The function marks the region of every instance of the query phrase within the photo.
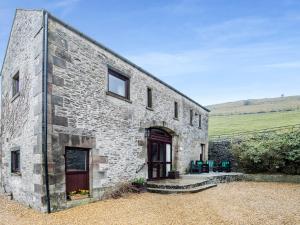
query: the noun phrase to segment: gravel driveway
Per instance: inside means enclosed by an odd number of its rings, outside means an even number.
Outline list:
[[[42,224],[66,224],[70,225],[81,224],[87,225],[92,224],[106,224],[104,225],[117,224],[124,225],[129,224],[144,225],[157,224],[161,225],[168,224],[188,225],[199,224],[262,224],[266,225],[285,224],[300,224],[300,184],[240,182],[235,183],[221,184],[218,187],[194,194],[163,195],[147,193],[141,194],[131,194],[121,199],[101,201],[59,212],[48,215],[39,213],[13,202],[0,197],[0,224],[10,225],[27,224],[31,224],[35,225]]]

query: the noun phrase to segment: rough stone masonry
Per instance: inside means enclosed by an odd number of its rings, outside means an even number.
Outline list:
[[[146,129],[151,128],[158,128],[172,134],[172,165],[183,174],[189,166],[190,160],[198,160],[204,145],[203,157],[207,160],[208,136],[208,110],[132,63],[44,11],[19,9],[16,13],[1,74],[2,78],[1,137],[1,192],[9,194],[16,200],[43,212],[47,211],[46,202],[45,165],[48,169],[51,210],[60,210],[68,207],[66,188],[66,175],[65,152],[67,147],[89,149],[89,183],[90,199],[100,200],[106,191],[120,183],[141,177],[148,178],[148,162]],[[112,95],[108,90],[108,68],[116,71],[129,79],[129,99],[123,99]],[[43,161],[42,145],[43,141],[42,118],[44,101],[47,101],[47,151],[48,161],[46,165]],[[47,28],[47,44],[48,58],[46,76],[48,80],[47,89],[43,91],[43,59],[43,48],[44,42],[43,31]],[[20,173],[12,173],[11,151],[20,150]],[[12,80],[19,71],[19,96],[12,96]],[[147,87],[152,89],[152,108],[147,107]],[[174,102],[178,102],[178,118],[174,118]],[[43,21],[45,14],[48,14],[48,28]],[[48,99],[43,98],[44,91],[48,92]]]

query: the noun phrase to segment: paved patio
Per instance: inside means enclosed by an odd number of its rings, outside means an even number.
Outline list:
[[[194,193],[202,191],[217,186],[217,183],[224,183],[241,180],[243,179],[243,173],[230,173],[210,172],[212,173],[190,174],[180,176],[180,179],[167,179],[151,181],[147,181],[147,190],[150,192],[165,194],[180,193]]]
[[[183,178],[192,179],[204,179],[208,178],[225,177],[232,177],[243,176],[243,173],[233,172],[210,172],[208,173],[202,173],[198,174],[194,173],[195,174],[188,174],[180,176]]]

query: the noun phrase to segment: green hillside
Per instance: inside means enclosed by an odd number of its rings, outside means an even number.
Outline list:
[[[210,137],[218,135],[232,135],[233,133],[248,132],[257,131],[255,130],[271,129],[276,127],[289,126],[300,124],[300,96],[290,96],[292,97],[287,97],[268,99],[247,100],[243,101],[233,102],[209,106],[208,106],[211,110],[209,121],[209,135]]]
[[[225,103],[207,106],[211,111],[211,115],[222,115],[235,114],[254,113],[258,113],[278,111],[285,111],[300,110],[300,96],[291,96],[287,97],[274,98],[256,99],[252,99]]]

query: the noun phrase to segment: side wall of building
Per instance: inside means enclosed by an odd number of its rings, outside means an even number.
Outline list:
[[[35,11],[17,10],[2,71],[1,96],[2,103],[1,112],[1,191],[8,194],[12,195],[12,198],[38,210],[45,210],[42,206],[42,198],[44,189],[42,183],[42,156],[41,152],[42,146],[42,68],[43,54],[42,50],[43,44],[43,15],[42,11]],[[20,149],[20,173],[11,173],[11,151]],[[20,83],[19,94],[13,98],[12,93],[12,79],[19,71],[19,79]]]
[[[208,113],[202,108],[181,95],[102,48],[94,44],[55,20],[50,18],[49,25],[49,109],[49,128],[48,139],[49,169],[51,180],[51,202],[53,209],[66,207],[65,150],[65,146],[90,148],[90,188],[92,197],[99,200],[106,189],[120,182],[127,181],[136,177],[147,177],[147,140],[145,136],[145,128],[154,127],[161,127],[171,131],[173,135],[173,160],[180,172],[184,172],[189,165],[190,160],[199,159],[201,144],[206,144],[205,158],[207,158],[207,135]],[[108,66],[130,77],[130,101],[121,100],[107,94],[107,80]],[[146,99],[147,87],[151,87],[153,91],[153,110],[146,109]],[[190,108],[194,113],[202,115],[202,129],[198,129],[198,116],[194,116],[193,126],[189,125]],[[179,120],[174,119],[174,101],[178,101],[179,109]]]

